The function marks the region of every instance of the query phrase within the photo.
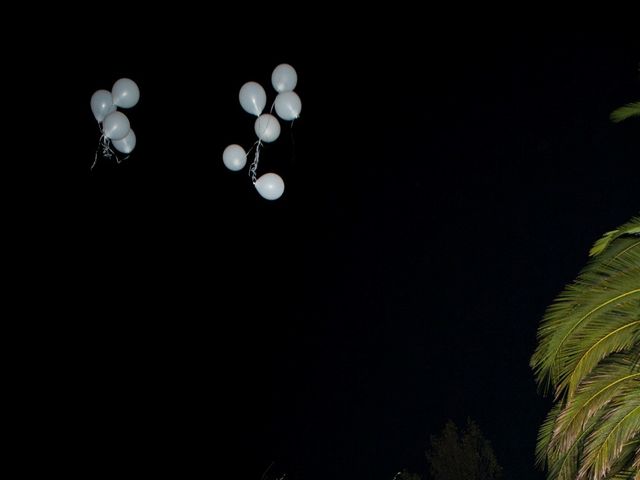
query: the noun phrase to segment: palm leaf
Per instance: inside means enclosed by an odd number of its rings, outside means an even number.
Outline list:
[[[583,273],[573,284],[568,286],[546,312],[538,332],[539,346],[532,359],[532,365],[538,377],[539,382],[546,377],[557,389],[555,398],[558,398],[570,383],[573,389],[597,362],[609,353],[621,350],[629,346],[625,331],[633,336],[637,327],[634,323],[640,300],[640,249],[633,249],[606,265],[601,265],[599,269]],[[616,334],[614,330],[620,330],[620,335]]]
[[[570,392],[574,392],[579,384],[600,362],[611,354],[628,350],[636,344],[636,339],[640,331],[640,319],[638,315],[638,302],[632,301],[619,306],[607,314],[594,319],[587,328],[574,338],[567,346],[566,362],[565,369],[571,374],[566,377],[566,381],[560,382],[559,388],[568,388]]]
[[[640,439],[637,438],[623,446],[622,452],[620,456],[613,466],[609,473],[605,476],[606,480],[638,480],[640,473],[640,471],[632,466],[633,459],[637,452],[638,445],[640,445]],[[598,479],[594,478],[594,480],[602,480]]]
[[[640,381],[640,371],[635,369],[627,352],[612,355],[600,364],[581,384],[572,398],[567,402],[566,406],[557,417],[552,438],[549,444],[549,448],[556,448],[560,451],[565,451],[575,442],[590,420],[604,407],[608,407],[612,399],[631,388],[640,388],[638,385]],[[640,352],[640,347],[635,349]]]
[[[634,389],[630,388],[624,391],[614,403],[618,407],[623,406],[624,410],[619,408],[614,415],[610,414],[605,417],[601,412],[589,421],[574,443],[568,445],[567,450],[563,452],[557,449],[548,451],[545,459],[549,469],[548,480],[609,480],[618,479],[631,480],[630,473],[637,475],[639,471],[636,466],[632,466],[632,462],[637,462],[637,457],[634,461],[633,451],[625,450],[626,446],[625,441],[634,436],[638,436],[638,423],[637,418],[640,413],[640,407],[637,402],[628,402],[628,397],[639,390],[637,384]],[[601,469],[608,475],[600,475],[596,473],[596,467]],[[609,425],[606,429],[602,427],[607,421]],[[589,452],[589,457],[585,459],[585,452]]]
[[[640,301],[640,242],[635,236],[635,230],[640,231],[640,216],[604,237],[602,242],[591,250],[595,256],[572,284],[568,285],[547,310],[538,331],[539,344],[531,360],[539,385],[558,387],[556,398],[570,385],[574,389],[580,379],[601,359],[609,353],[622,350],[629,344],[625,341],[620,341],[626,334],[617,335],[612,331],[626,326],[634,336],[635,325],[629,325],[633,320]]]
[[[638,480],[637,476],[640,472],[631,465],[640,440],[636,439],[626,444],[623,448],[619,458],[614,464],[607,476],[607,480]]]
[[[543,469],[548,463],[548,458],[550,454],[549,448],[553,437],[555,427],[558,417],[561,413],[563,408],[562,402],[556,402],[548,414],[538,432],[538,435],[536,449],[536,464]]]
[[[589,253],[590,256],[595,256],[601,253],[610,245],[612,241],[624,235],[636,235],[640,234],[640,217],[634,217],[628,222],[617,229],[608,232],[596,241]],[[638,104],[640,107],[640,102]]]
[[[578,480],[605,478],[616,462],[622,456],[620,464],[631,465],[635,448],[627,448],[626,455],[622,455],[624,450],[640,433],[640,381],[636,381],[633,387],[610,402],[609,408],[598,428],[593,430],[586,442],[582,464]]]
[[[566,450],[552,449],[550,448],[547,453],[547,460],[549,468],[548,475],[548,480],[575,480],[578,473],[580,456],[583,446],[583,441],[591,430],[593,426],[597,423],[599,417],[595,416],[589,423],[590,423],[579,436],[574,443],[570,444]]]
[[[634,103],[630,103],[622,107],[620,107],[615,110],[610,114],[610,118],[612,122],[618,123],[622,121],[631,117],[640,115],[640,102],[636,102]]]

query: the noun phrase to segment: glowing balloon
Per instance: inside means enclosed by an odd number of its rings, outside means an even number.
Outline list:
[[[135,147],[136,143],[136,137],[133,129],[130,129],[128,134],[123,138],[119,140],[112,140],[112,143],[115,149],[122,153],[127,154],[131,153]]]
[[[266,104],[266,93],[263,87],[257,83],[252,81],[244,84],[241,88],[239,94],[239,100],[241,105],[244,110],[253,115],[258,116],[262,113]]]
[[[130,124],[128,118],[122,112],[116,111],[106,116],[102,124],[103,130],[103,134],[108,138],[112,140],[120,140],[127,136],[130,130]]]
[[[272,73],[271,81],[274,88],[277,92],[283,92],[292,91],[295,87],[297,83],[297,74],[294,68],[288,64],[281,64],[276,67]]]
[[[276,200],[284,193],[284,182],[280,176],[274,173],[267,173],[264,174],[256,180],[255,187],[259,194],[264,198],[268,200]]]
[[[238,171],[242,169],[246,164],[246,157],[247,155],[244,149],[240,145],[232,144],[227,146],[223,152],[223,162],[226,167],[230,170],[234,171]]]
[[[276,117],[270,114],[262,114],[255,120],[254,129],[256,134],[261,141],[269,143],[275,141],[279,137],[281,130],[280,125]]]
[[[138,103],[140,96],[140,92],[138,86],[133,80],[126,78],[121,78],[115,82],[112,88],[113,103],[117,106],[123,108],[129,108],[134,106]]]
[[[293,120],[299,117],[301,110],[301,101],[298,95],[294,91],[279,93],[274,102],[277,115],[284,120]]]
[[[117,107],[113,103],[112,92],[102,89],[97,91],[92,95],[90,103],[92,112],[98,123],[101,123],[107,115],[117,110]]]

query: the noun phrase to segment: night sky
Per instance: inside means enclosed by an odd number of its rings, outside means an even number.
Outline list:
[[[269,464],[294,480],[346,479],[389,480],[402,468],[425,475],[424,448],[447,420],[474,419],[493,446],[507,479],[529,480],[545,478],[533,465],[536,432],[551,402],[537,391],[528,362],[535,347],[535,332],[545,308],[586,262],[588,249],[599,236],[639,213],[640,122],[610,123],[607,115],[616,107],[640,99],[640,43],[633,35],[505,32],[493,36],[428,33],[410,19],[394,18],[399,34],[370,26],[355,34],[344,23],[304,29],[313,12],[302,17],[299,35],[287,34],[286,25],[266,17],[252,29],[231,20],[164,11],[138,28],[122,22],[112,26],[113,43],[89,38],[89,25],[45,52],[40,73],[54,74],[57,87],[65,86],[64,117],[76,138],[53,145],[46,172],[56,176],[47,186],[32,227],[47,242],[39,251],[33,277],[51,321],[37,331],[49,354],[37,366],[44,400],[37,401],[49,437],[66,452],[55,457],[56,466],[92,478],[99,473],[218,477],[258,480]],[[272,203],[259,197],[246,171],[230,172],[222,164],[222,150],[233,142],[249,148],[254,141],[253,118],[238,105],[238,89],[249,80],[260,82],[273,102],[270,74],[280,62],[296,67],[303,115],[292,127],[283,121],[281,138],[263,148],[258,172],[276,171],[285,179],[284,197]],[[134,153],[120,165],[103,159],[89,172],[100,134],[88,104],[92,93],[125,76],[137,81],[142,100],[127,113],[139,141]],[[91,43],[104,45],[99,54],[89,54]]]

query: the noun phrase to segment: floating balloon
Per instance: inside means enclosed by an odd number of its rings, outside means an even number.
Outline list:
[[[101,123],[107,115],[115,111],[117,108],[113,103],[112,92],[102,89],[97,91],[92,95],[90,103],[92,112],[98,123]]]
[[[241,88],[239,94],[239,100],[241,105],[244,110],[253,115],[258,116],[262,113],[266,105],[266,93],[263,87],[257,83],[252,81],[244,84]]]
[[[133,80],[126,78],[121,78],[115,82],[112,88],[113,103],[117,106],[123,108],[130,108],[138,103],[140,96],[140,92],[138,86]]]
[[[116,111],[106,116],[103,123],[103,134],[108,138],[112,140],[120,140],[127,136],[130,130],[130,124],[128,118],[122,112]]]
[[[276,117],[270,114],[262,114],[255,120],[254,129],[256,134],[260,140],[269,143],[275,141],[279,137],[281,129],[278,121]]]
[[[131,153],[135,147],[136,143],[136,137],[133,129],[130,129],[128,134],[123,138],[119,140],[112,140],[112,143],[115,149],[122,153],[127,154]]]
[[[223,162],[226,167],[230,170],[234,171],[238,171],[242,169],[246,164],[246,157],[247,155],[244,149],[240,145],[232,144],[227,146],[223,152]]]
[[[294,68],[288,64],[281,64],[276,67],[272,73],[271,81],[274,88],[277,92],[283,92],[292,91],[295,87],[297,83],[297,74]]]
[[[299,117],[301,110],[301,101],[298,95],[292,91],[284,92],[278,94],[274,102],[277,115],[284,120],[293,120]]]
[[[255,183],[255,188],[262,197],[268,200],[276,200],[284,193],[284,182],[280,176],[274,173],[266,173],[257,179]]]

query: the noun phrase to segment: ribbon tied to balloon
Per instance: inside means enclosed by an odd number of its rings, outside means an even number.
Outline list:
[[[95,91],[90,100],[91,110],[98,124],[101,134],[99,145],[91,170],[96,165],[99,151],[106,158],[115,157],[118,163],[121,161],[113,149],[128,156],[136,146],[136,137],[128,118],[124,113],[117,108],[131,108],[139,102],[140,92],[136,83],[128,78],[121,78],[114,83],[111,91],[102,89]]]
[[[258,140],[252,145],[255,149],[254,158],[249,170],[249,175],[258,193],[264,198],[270,200],[275,200],[281,197],[284,191],[284,181],[278,174],[270,172],[257,177],[257,171],[260,155],[260,149],[264,143],[272,143],[280,137],[281,127],[277,117],[286,121],[292,122],[300,116],[301,110],[301,101],[294,89],[297,84],[297,72],[290,64],[280,64],[273,71],[271,77],[271,83],[277,94],[269,113],[263,113],[267,103],[267,97],[264,89],[258,82],[250,81],[241,86],[239,93],[239,101],[242,108],[248,113],[257,117],[254,124],[254,130]],[[230,144],[223,152],[223,163],[229,170],[238,171],[244,168],[247,162],[247,157],[251,150],[247,152],[239,144]],[[277,116],[272,115],[274,109]]]

